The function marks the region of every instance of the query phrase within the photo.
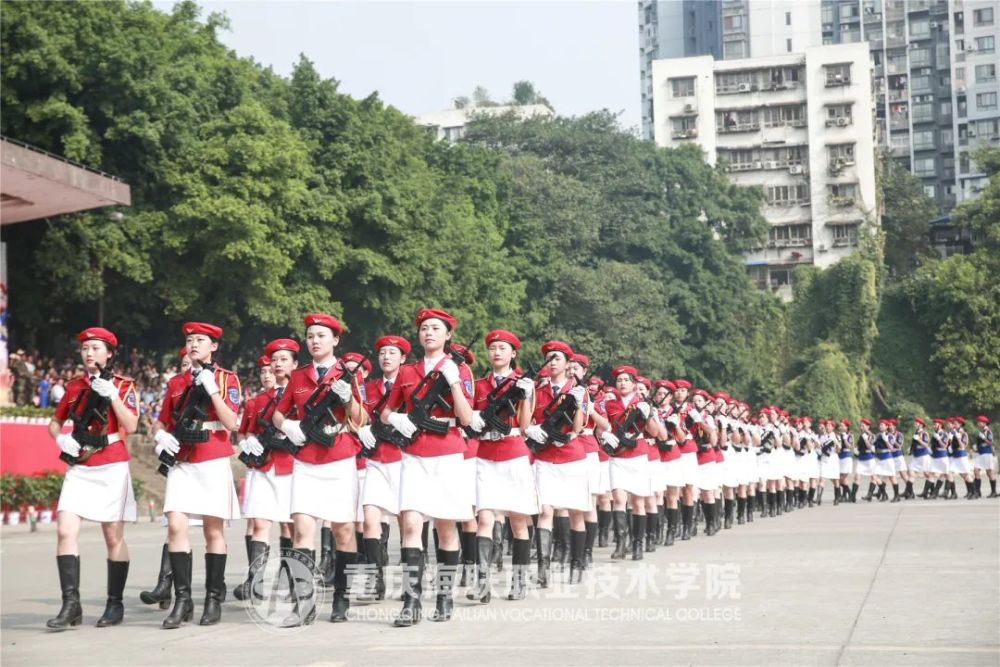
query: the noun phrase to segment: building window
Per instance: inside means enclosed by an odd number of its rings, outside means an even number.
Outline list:
[[[821,21],[824,26],[829,25],[832,27],[834,17],[833,6],[825,4],[821,8]]]
[[[977,137],[984,139],[994,139],[1000,135],[1000,119],[994,119],[977,120],[976,129]]]
[[[768,186],[766,190],[766,199],[769,204],[775,206],[789,206],[801,203],[806,203],[809,199],[809,193],[807,184],[792,185]]]
[[[723,23],[724,30],[728,31],[737,31],[743,28],[743,15],[724,16]]]
[[[930,76],[921,75],[911,77],[912,91],[930,91]]]
[[[765,107],[763,111],[763,122],[765,127],[779,127],[788,125],[804,127],[806,123],[805,116],[805,110],[803,105],[788,105],[784,106]]]
[[[924,194],[928,197],[932,199],[935,197],[936,191],[935,186],[931,185],[923,185]]]
[[[924,176],[932,176],[935,172],[935,158],[931,157],[925,158],[916,158],[914,161],[914,171],[917,175]]]
[[[953,146],[953,130],[950,128],[940,130],[940,135],[942,147],[949,148]]]
[[[929,38],[930,34],[929,18],[918,18],[916,19],[911,19],[909,24],[910,28],[910,36],[915,39],[924,39]]]
[[[857,244],[859,223],[848,223],[850,224],[830,225],[833,235],[833,243],[834,247],[852,246]]]
[[[857,197],[858,187],[856,183],[836,183],[828,186],[828,197],[829,203],[833,206],[849,206],[856,203]]]
[[[735,41],[725,41],[723,45],[723,59],[737,59],[746,57],[745,48],[745,43],[743,39]]]
[[[995,52],[995,37],[991,35],[991,36],[978,37],[975,42],[976,46],[976,51],[980,54],[990,54]]]
[[[739,132],[756,130],[760,128],[758,115],[755,110],[742,110],[725,110],[716,112],[716,123],[718,132]]]
[[[993,25],[994,21],[994,8],[986,8],[982,9],[974,10],[974,26],[986,26]]]
[[[854,18],[858,16],[858,8],[856,3],[852,3],[840,6],[840,19],[847,19]]]
[[[968,153],[962,152],[959,156],[959,174],[966,174],[970,172],[971,166],[971,162]]]
[[[786,26],[790,26],[791,24],[791,12],[786,12],[785,15]]]
[[[826,76],[826,86],[850,85],[851,63],[843,63],[841,64],[824,65]]]
[[[854,160],[854,154],[855,144],[852,143],[848,144],[839,144],[829,145],[828,148],[829,157],[831,162],[839,160],[846,164],[853,164]]]
[[[697,136],[696,121],[695,117],[686,116],[684,117],[677,117],[671,118],[671,126],[673,138],[692,138]]]
[[[792,39],[787,37],[786,42],[786,52],[791,53],[792,51]]]
[[[725,150],[721,149],[717,151],[717,157],[719,161],[726,164],[729,171],[740,171],[762,169],[761,157],[759,149],[751,149],[747,149]]]
[[[938,68],[947,68],[949,65],[949,44],[945,41],[943,41],[936,44],[936,60]]]
[[[992,82],[996,81],[996,64],[985,64],[975,66],[976,83],[982,83]]]
[[[914,123],[921,122],[930,122],[934,120],[933,103],[924,103],[922,104],[914,104],[912,107],[912,119]]]
[[[810,224],[796,224],[792,225],[783,225],[770,227],[768,231],[768,236],[769,246],[774,247],[783,247],[806,246],[810,245],[812,228]]]
[[[695,81],[694,77],[686,77],[684,78],[674,78],[670,79],[672,98],[692,97],[695,93]]]
[[[990,92],[988,93],[981,93],[977,94],[976,98],[977,110],[993,110],[997,108],[997,92]]]
[[[950,101],[942,101],[939,106],[940,115],[946,117],[951,116],[952,112],[952,106]]]
[[[930,64],[930,49],[918,49],[916,50],[911,50],[910,55],[910,63],[911,67],[928,67]]]
[[[839,104],[837,105],[832,105],[827,107],[828,126],[836,123],[837,120],[842,118],[847,120],[848,125],[852,120],[852,105],[848,104]],[[835,121],[832,123],[829,121]]]
[[[934,131],[930,130],[923,131],[913,131],[912,138],[913,146],[915,150],[926,150],[935,148],[935,144]]]
[[[769,280],[771,288],[776,289],[791,284],[791,278],[792,272],[786,268],[775,268],[771,267],[769,273]]]

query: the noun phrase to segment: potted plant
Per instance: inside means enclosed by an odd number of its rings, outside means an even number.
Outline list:
[[[12,503],[12,497],[15,480],[13,474],[4,474],[0,476],[0,512],[2,512],[2,523],[6,526],[8,519],[8,515],[10,511]]]
[[[20,525],[22,516],[23,484],[23,477],[10,475],[11,479],[7,496],[7,501],[9,504],[8,517],[7,521],[8,525]]]

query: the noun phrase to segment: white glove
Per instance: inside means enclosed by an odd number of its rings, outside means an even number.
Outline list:
[[[100,377],[95,377],[90,384],[92,390],[101,396],[107,399],[112,399],[118,392],[112,380],[107,380]]]
[[[680,425],[679,415],[676,413],[674,413],[667,417],[666,422],[678,429]]]
[[[156,443],[155,452],[158,456],[165,451],[172,455],[176,455],[180,449],[180,443],[172,434],[164,429],[160,429],[153,438]]]
[[[533,380],[523,376],[516,381],[516,387],[522,391],[527,399],[530,399],[533,395],[535,386]]]
[[[391,425],[405,437],[410,438],[416,433],[417,428],[405,413],[394,412],[389,414],[388,421],[390,425]]]
[[[636,408],[643,416],[643,418],[648,420],[651,413],[651,406],[647,402],[644,401],[637,403]]]
[[[207,368],[202,368],[200,372],[195,376],[195,384],[201,385],[209,396],[210,396],[219,392],[219,388],[215,379],[215,375],[213,371]]]
[[[372,429],[370,425],[365,425],[358,430],[357,434],[364,448],[368,450],[374,449],[377,444],[377,440],[373,434]]]
[[[691,418],[694,423],[701,423],[703,418],[701,413],[696,409],[693,408],[689,410],[688,414]]]
[[[239,443],[241,450],[248,455],[256,456],[260,456],[264,451],[263,445],[259,441],[254,435],[249,435],[244,440]]]
[[[485,422],[481,416],[481,411],[475,410],[473,413],[470,425],[470,428],[474,431],[478,433],[484,430],[486,425]]]
[[[576,386],[571,389],[569,393],[576,401],[578,405],[583,405],[585,393],[586,391],[584,387],[580,386]]]
[[[548,434],[538,425],[531,425],[525,429],[525,435],[529,438],[537,442],[543,443],[548,440]]]
[[[65,434],[59,434],[56,439],[57,444],[63,452],[74,458],[80,455],[81,446],[72,436],[72,434],[67,433]]]
[[[300,447],[304,445],[306,441],[306,437],[301,428],[299,420],[291,420],[287,419],[283,421],[280,429],[293,444]]]
[[[620,443],[619,439],[613,432],[609,431],[603,431],[600,437],[602,443],[609,446],[613,448],[618,448]]]
[[[458,366],[451,359],[447,359],[440,368],[440,373],[443,375],[450,386],[460,382],[460,375]]]
[[[330,389],[333,393],[335,393],[342,403],[346,404],[350,402],[351,398],[351,385],[343,379],[339,379],[331,384]]]

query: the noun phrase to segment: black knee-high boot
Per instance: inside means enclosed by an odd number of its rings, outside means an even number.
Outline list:
[[[57,557],[57,564],[62,594],[62,606],[56,617],[47,621],[46,626],[50,629],[63,630],[69,627],[79,625],[82,621],[82,607],[80,603],[79,583],[80,579],[80,557],[76,555],[62,555]]]
[[[746,520],[747,523],[753,522],[753,516],[754,508],[756,504],[756,497],[760,494],[754,494],[756,495],[746,497],[746,504],[745,508]]]
[[[733,527],[734,513],[736,502],[732,499],[724,499],[724,518],[723,529],[730,529]]]
[[[246,581],[242,583],[234,588],[234,596],[237,600],[241,600],[249,599],[251,594],[256,594],[261,599],[259,591],[255,593],[253,590],[255,573],[266,563],[269,546],[264,542],[256,541],[252,541],[250,545],[250,550],[248,556],[248,572]]]
[[[597,546],[601,548],[607,547],[609,544],[609,535],[612,518],[612,512],[605,510],[598,510],[598,541]]]
[[[161,563],[156,585],[151,591],[144,591],[140,592],[140,599],[145,604],[157,604],[160,609],[167,609],[170,605],[172,597],[172,573],[170,557],[167,545],[163,543],[161,554]]]
[[[454,603],[453,596],[453,584],[460,557],[459,551],[442,550],[442,562],[438,564],[436,576],[436,607],[431,620],[441,622],[449,621],[452,615]],[[490,546],[492,549],[492,540],[490,539]]]
[[[530,565],[530,541],[514,538],[512,549],[512,573],[511,588],[508,596],[508,600],[521,600],[526,597],[527,583],[527,571]]]
[[[685,504],[681,506],[681,519],[682,523],[681,528],[681,540],[683,541],[690,540],[692,535],[692,526],[694,518],[694,506]]]
[[[873,500],[876,484],[872,481],[870,481],[868,490],[867,494],[864,498],[865,501],[870,502]]]
[[[183,623],[191,620],[194,608],[191,596],[192,562],[192,552],[169,552],[174,590],[174,604],[172,610],[162,623],[163,629],[173,629],[179,627]]]
[[[97,623],[97,627],[106,627],[121,624],[124,615],[123,596],[129,569],[129,561],[117,561],[107,560],[107,590],[108,596],[105,611]]]
[[[745,516],[747,508],[747,498],[737,496],[736,501],[736,517],[737,525],[744,525],[746,521]]]
[[[321,529],[321,544],[320,561],[316,568],[324,578],[332,572],[334,548],[334,542],[331,528],[324,526]]]
[[[644,547],[646,552],[655,552],[656,538],[658,532],[659,514],[646,514],[645,537],[645,543]]]
[[[552,562],[558,565],[560,570],[564,570],[568,562],[570,545],[569,543],[570,533],[570,528],[569,517],[565,517],[555,516],[553,522],[553,543]]]
[[[363,546],[366,557],[367,565],[372,572],[374,578],[374,582],[366,596],[379,600],[383,600],[385,596],[386,588],[384,576],[384,571],[385,563],[381,540],[373,538],[365,538]]]
[[[679,508],[668,508],[666,509],[667,519],[667,528],[665,536],[664,545],[669,546],[673,545],[677,536],[677,532],[680,521],[681,512]]]
[[[593,561],[593,551],[598,532],[598,526],[597,522],[585,522],[585,538],[583,560],[583,566],[585,570],[591,568]]]
[[[614,538],[615,542],[615,549],[611,556],[612,559],[624,559],[626,554],[627,546],[627,519],[625,511],[614,511],[612,513]]]
[[[552,547],[552,531],[547,529],[539,528],[535,531],[537,541],[537,554],[538,572],[537,576],[539,588],[548,588],[549,571]]]
[[[477,554],[477,533],[473,531],[460,531],[460,549],[461,575],[458,585],[462,587],[473,585],[474,579],[474,569],[476,564]]]
[[[633,513],[632,518],[632,560],[643,560],[643,542],[645,535],[646,515],[638,515]]]
[[[470,600],[476,600],[484,604],[491,602],[491,590],[490,581],[492,557],[494,546],[492,537],[477,537],[475,538],[476,550],[476,577],[475,582],[471,582],[466,598]]]
[[[348,571],[356,567],[359,560],[359,555],[357,551],[351,552],[337,551],[335,555],[334,596],[333,595],[331,616],[329,620],[334,623],[344,622],[348,620],[348,612],[350,604],[350,577]]]
[[[502,571],[503,567],[503,523],[495,521],[492,528],[492,540],[493,546],[491,562],[492,567],[496,567],[497,571]]]
[[[586,540],[586,531],[576,531],[570,530],[570,563],[569,584],[579,583],[582,579],[582,574],[584,567],[584,552]]]
[[[199,625],[215,625],[221,620],[221,604],[223,600],[225,566],[227,558],[227,554],[210,553],[206,552],[205,557],[206,574],[205,593],[205,599],[202,616],[199,621]]]
[[[394,622],[395,627],[409,627],[418,623],[421,618],[421,600],[424,564],[425,560],[422,549],[412,548],[401,548],[401,557],[403,568],[403,607],[399,615]]]

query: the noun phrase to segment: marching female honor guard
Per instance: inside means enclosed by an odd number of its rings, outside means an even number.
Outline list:
[[[436,608],[432,621],[448,621],[453,608],[452,590],[459,559],[459,540],[455,523],[469,520],[473,514],[466,491],[465,442],[457,425],[468,426],[472,418],[473,378],[461,355],[452,355],[447,347],[457,320],[445,311],[424,308],[416,314],[419,341],[424,351],[423,359],[402,367],[381,415],[382,422],[391,426],[410,442],[403,451],[400,481],[400,505],[402,532],[402,559],[406,575],[404,582],[404,607],[395,622],[396,627],[408,627],[420,621],[423,566],[421,535],[425,517],[433,518],[438,535],[441,560],[438,566]]]
[[[244,503],[241,511],[253,527],[248,555],[249,568],[247,581],[234,591],[234,596],[241,600],[248,596],[256,570],[266,561],[269,548],[271,524],[276,522],[281,523],[284,538],[290,521],[291,479],[294,459],[288,451],[277,446],[286,437],[272,426],[273,414],[286,389],[300,348],[296,341],[289,339],[275,339],[265,346],[264,355],[257,361],[260,367],[263,391],[247,401],[239,431],[241,451],[250,458],[244,485]]]
[[[478,530],[476,535],[477,579],[475,590],[470,590],[469,596],[484,603],[490,602],[491,593],[489,584],[490,568],[495,547],[492,535],[497,511],[509,516],[513,541],[513,570],[509,600],[524,599],[526,592],[526,571],[530,563],[530,543],[528,537],[528,517],[538,512],[535,484],[528,448],[521,434],[530,423],[534,384],[531,378],[522,376],[513,366],[521,344],[517,335],[500,329],[488,332],[485,341],[492,370],[487,376],[476,381],[471,428],[480,435],[476,471],[476,507],[478,511]],[[483,412],[492,420],[490,424],[485,423]]]
[[[307,564],[315,560],[314,546],[317,522],[330,521],[337,547],[331,622],[346,622],[349,608],[349,567],[356,566],[358,557],[354,522],[357,514],[358,480],[355,459],[359,446],[347,430],[363,426],[364,418],[359,384],[355,374],[346,374],[342,363],[338,364],[334,353],[343,332],[342,324],[330,314],[312,313],[304,317],[306,344],[313,361],[293,371],[287,388],[274,411],[273,422],[297,448],[292,474],[290,512],[294,527],[294,548]],[[316,613],[312,584],[310,579],[298,599],[295,611],[286,621],[287,626],[312,623]]]
[[[976,417],[979,429],[976,435],[976,457],[974,463],[974,470],[975,478],[974,485],[976,497],[981,497],[981,482],[980,471],[985,471],[991,488],[989,498],[997,498],[996,475],[994,463],[993,442],[993,434],[989,426],[990,422],[989,418],[983,414]]]
[[[190,517],[202,518],[206,547],[206,598],[200,625],[216,624],[221,619],[226,553],[224,520],[240,518],[229,459],[233,453],[228,434],[236,429],[240,397],[240,386],[237,376],[230,371],[216,368],[212,360],[223,332],[221,328],[207,323],[190,322],[183,325],[187,351],[192,364],[191,372],[177,375],[169,381],[158,421],[154,426],[156,453],[168,468],[164,508],[168,523],[168,544],[175,594],[174,608],[162,624],[165,629],[176,628],[192,617],[194,607],[191,595],[192,555],[187,531]]]
[[[57,616],[46,623],[49,629],[60,630],[82,623],[82,610],[79,590],[80,564],[78,539],[82,520],[100,521],[107,549],[107,603],[97,627],[121,624],[124,612],[122,598],[129,567],[129,554],[124,538],[123,521],[136,521],[136,508],[130,476],[125,434],[134,432],[138,422],[136,391],[132,379],[112,374],[107,365],[118,343],[115,335],[106,329],[95,327],[84,330],[77,337],[86,374],[69,381],[47,429],[59,446],[62,459],[71,464],[64,479],[58,504],[57,529],[57,563],[62,593],[62,606]],[[73,433],[60,433],[67,419],[73,422]]]

